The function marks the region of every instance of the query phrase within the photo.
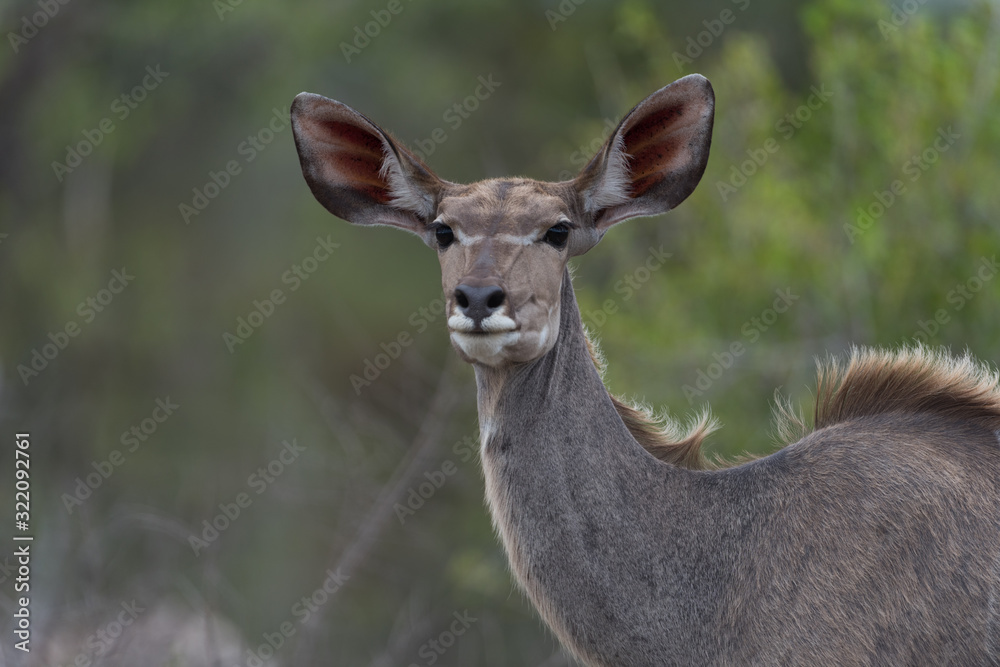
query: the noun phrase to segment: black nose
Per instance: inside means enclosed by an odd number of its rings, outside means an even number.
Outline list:
[[[502,288],[496,285],[478,286],[463,285],[458,286],[455,290],[455,298],[461,312],[473,320],[477,327],[481,324],[482,320],[489,316],[502,306],[505,300],[505,293]]]

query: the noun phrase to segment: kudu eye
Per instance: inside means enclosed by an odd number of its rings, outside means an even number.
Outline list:
[[[452,229],[446,225],[439,225],[435,231],[436,239],[441,249],[445,249],[453,243],[454,239],[454,234]]]
[[[568,239],[569,229],[565,224],[559,223],[550,228],[544,235],[544,240],[555,248],[560,249],[565,247]]]

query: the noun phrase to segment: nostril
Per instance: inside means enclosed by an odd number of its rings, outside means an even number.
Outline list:
[[[503,304],[505,298],[505,294],[503,290],[498,287],[489,294],[486,304],[490,310],[495,310]]]
[[[460,288],[455,290],[455,298],[457,303],[460,308],[465,309],[469,308],[469,301],[467,296],[464,291]]]
[[[483,286],[460,284],[454,291],[455,302],[460,312],[478,323],[499,309],[505,302],[506,297],[503,289],[498,285],[487,285]]]

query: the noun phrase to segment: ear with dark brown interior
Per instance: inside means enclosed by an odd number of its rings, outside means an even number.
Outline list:
[[[703,175],[708,159],[714,115],[714,93],[709,81],[700,75],[692,74],[676,81],[650,95],[627,114],[601,150],[575,179],[574,184],[586,210],[593,215],[597,231],[602,234],[612,225],[630,218],[660,214],[678,205],[692,192]]]
[[[314,196],[333,214],[352,223],[366,225],[389,225],[422,235],[435,210],[443,182],[406,149],[392,140],[388,134],[364,116],[342,103],[315,94],[303,93],[295,98],[291,111],[293,132],[304,176]]]

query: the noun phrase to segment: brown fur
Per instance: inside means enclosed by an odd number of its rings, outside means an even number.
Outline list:
[[[991,430],[1000,431],[1000,374],[968,356],[954,357],[945,352],[918,346],[892,351],[855,347],[845,364],[834,357],[817,366],[817,396],[811,429],[786,400],[777,399],[774,411],[775,431],[783,445],[791,444],[813,431],[865,417],[893,413],[934,415],[977,423]],[[720,426],[707,408],[696,416],[686,428],[673,418],[656,416],[649,408],[612,395],[615,408],[631,434],[653,456],[668,463],[693,470],[708,470],[730,467],[756,458],[746,454],[730,461],[717,456],[712,461],[703,454],[702,447],[707,437]],[[591,357],[600,374],[604,376],[606,363],[593,336],[588,331],[587,342]]]
[[[687,428],[669,417],[657,417],[648,407],[630,402],[616,396],[610,395],[616,410],[631,434],[647,451],[660,460],[689,469],[698,470],[715,469],[722,463],[710,461],[702,452],[702,444],[709,435],[718,428],[718,424],[707,409],[694,418]],[[591,334],[587,331],[586,342],[592,359],[603,379],[606,364],[598,345]]]
[[[842,366],[834,359],[819,368],[818,390],[814,419],[816,429],[864,417],[892,413],[929,414],[977,423],[991,430],[1000,429],[1000,377],[997,372],[978,362],[968,355],[954,357],[943,351],[934,351],[922,346],[894,351],[854,349],[846,365]]]

